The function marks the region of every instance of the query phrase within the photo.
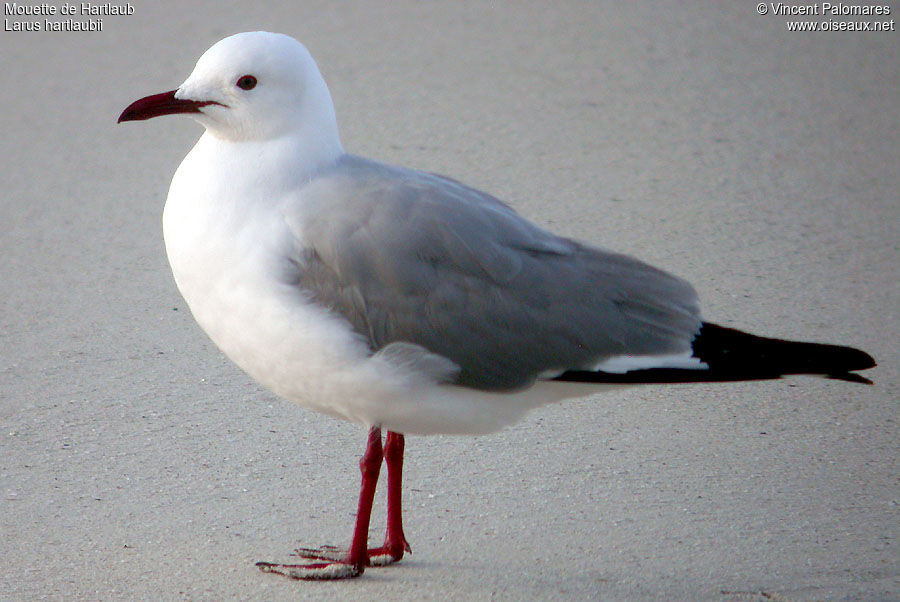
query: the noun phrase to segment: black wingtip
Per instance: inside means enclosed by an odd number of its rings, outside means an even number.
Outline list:
[[[872,384],[867,378],[851,373],[872,368],[877,365],[873,357],[864,351],[847,346],[795,341],[762,337],[711,323],[704,323],[692,346],[695,355],[710,366],[710,370],[722,370],[739,373],[744,370],[768,372],[776,375],[805,374],[822,375],[835,379],[851,382]]]
[[[622,374],[577,370],[567,371],[553,379],[564,381],[621,384],[661,384],[765,380],[777,379],[787,375],[802,374],[819,375],[831,379],[854,383],[872,385],[872,381],[854,372],[874,368],[877,364],[873,357],[864,351],[847,346],[791,341],[762,337],[711,323],[704,323],[692,344],[693,355],[705,363],[709,369],[652,368],[632,371]]]

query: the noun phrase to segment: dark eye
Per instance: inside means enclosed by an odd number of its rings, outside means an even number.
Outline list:
[[[236,85],[240,88],[244,90],[250,90],[254,88],[257,83],[257,79],[252,75],[243,75],[237,80]]]

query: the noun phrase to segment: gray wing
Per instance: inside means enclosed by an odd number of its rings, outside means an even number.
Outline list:
[[[301,192],[301,200],[287,209],[286,218],[296,238],[291,260],[293,281],[315,300],[345,318],[376,352],[394,343],[413,343],[458,365],[454,383],[484,390],[509,390],[526,386],[547,372],[590,368],[605,359],[623,354],[652,355],[687,352],[701,325],[695,292],[688,283],[630,257],[594,248],[554,235],[525,220],[496,198],[441,176],[397,168],[346,155],[337,164],[316,176]]]

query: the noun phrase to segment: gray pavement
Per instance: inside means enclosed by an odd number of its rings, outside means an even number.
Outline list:
[[[0,223],[0,600],[576,599],[581,600],[887,600],[900,598],[900,432],[900,169],[900,32],[788,32],[784,16],[757,14],[754,2],[723,8],[654,3],[424,3],[385,6],[313,1],[300,4],[137,2],[131,16],[102,16],[102,32],[0,32],[3,182]],[[407,442],[406,523],[414,555],[351,583],[298,583],[257,572],[254,560],[286,561],[293,546],[347,542],[353,523],[363,429],[302,410],[256,386],[218,352],[193,322],[172,281],[162,246],[160,215],[171,175],[202,130],[192,120],[174,117],[116,126],[116,116],[132,99],[178,86],[203,50],[227,34],[250,29],[284,31],[308,45],[331,87],[346,150],[381,160],[444,173],[505,198],[523,215],[559,233],[639,256],[695,283],[708,319],[767,335],[855,345],[877,357],[872,387],[805,377],[766,383],[644,388],[542,408],[500,434],[480,437],[413,437]],[[381,538],[383,495],[373,518],[372,538]],[[68,18],[7,16],[8,22]]]

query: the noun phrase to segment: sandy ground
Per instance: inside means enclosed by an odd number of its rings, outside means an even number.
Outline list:
[[[0,215],[0,596],[3,600],[592,599],[797,600],[900,599],[898,427],[900,303],[900,32],[790,33],[783,17],[757,14],[753,2],[722,9],[605,2],[546,9],[543,3],[410,3],[409,7],[310,1],[260,9],[257,2],[137,2],[131,16],[104,16],[102,32],[4,32],[0,35],[3,189]],[[530,219],[566,235],[640,256],[694,282],[710,320],[771,335],[843,343],[865,348],[879,359],[873,387],[809,378],[750,384],[645,388],[548,407],[494,436],[410,438],[407,445],[406,520],[413,556],[350,583],[299,583],[258,572],[254,560],[287,560],[293,546],[348,542],[353,521],[364,432],[359,427],[309,413],[262,390],[226,360],[198,329],[173,284],[165,259],[159,218],[172,173],[201,131],[186,117],[116,125],[117,114],[133,99],[180,85],[203,50],[225,35],[250,28],[283,31],[303,40],[317,58],[335,97],[345,147],[352,152],[451,175],[503,197]],[[381,538],[384,498],[379,498],[371,538]]]

